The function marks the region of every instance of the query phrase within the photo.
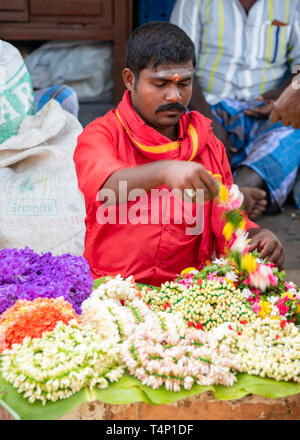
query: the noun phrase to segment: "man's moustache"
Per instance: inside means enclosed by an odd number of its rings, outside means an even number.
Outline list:
[[[156,113],[155,111],[156,115],[158,112],[170,110],[174,110],[181,111],[185,112],[186,111],[186,107],[179,103],[173,104],[170,103],[170,104],[163,105],[157,108]]]

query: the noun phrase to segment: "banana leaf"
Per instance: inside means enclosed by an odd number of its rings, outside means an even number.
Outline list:
[[[14,387],[3,379],[0,374],[0,405],[10,413],[15,419],[26,420],[55,420],[67,414],[81,405],[86,402],[100,401],[104,403],[113,405],[132,404],[138,402],[143,402],[152,405],[161,405],[177,401],[209,391],[213,393],[214,397],[220,400],[232,400],[239,399],[249,394],[253,394],[268,398],[276,398],[285,397],[300,393],[300,384],[294,383],[276,382],[275,380],[262,378],[241,373],[237,375],[238,381],[231,387],[227,387],[218,385],[212,386],[204,386],[194,385],[190,391],[185,390],[178,392],[171,392],[162,387],[158,390],[154,390],[148,386],[142,385],[140,381],[126,373],[118,382],[110,384],[108,388],[104,389],[91,389],[86,388],[66,399],[55,402],[48,402],[44,405],[40,402],[29,403],[28,399],[23,398],[22,394],[18,393]]]

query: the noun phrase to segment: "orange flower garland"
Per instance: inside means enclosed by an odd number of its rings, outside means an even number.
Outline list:
[[[44,332],[53,330],[58,322],[61,321],[66,324],[72,319],[76,319],[80,323],[80,318],[76,313],[71,304],[62,297],[54,298],[39,298],[32,301],[25,300],[19,300],[2,314],[0,318],[0,353],[5,349],[10,349],[14,343],[21,343],[26,336],[33,338],[40,338]]]

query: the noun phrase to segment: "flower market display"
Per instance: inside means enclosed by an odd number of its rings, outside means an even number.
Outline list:
[[[81,325],[75,320],[71,320],[68,326],[60,321],[52,332],[45,332],[41,338],[35,338],[25,337],[22,344],[14,344],[11,350],[7,350],[3,360],[2,372],[4,379],[12,383],[19,392],[24,392],[24,397],[28,397],[29,401],[41,400],[44,405],[47,400],[54,401],[69,397],[86,386],[91,388],[95,386],[102,388],[108,386],[108,381],[117,381],[123,374],[124,370],[119,361],[118,352],[114,347],[111,341],[100,337],[88,326]]]
[[[82,257],[78,257],[67,254],[59,256],[54,256],[50,253],[39,255],[27,247],[24,249],[4,249],[0,250],[0,314],[15,303],[19,299],[26,299],[30,301],[39,297],[58,298],[56,297],[63,296],[65,300],[71,303],[77,313],[81,313],[80,305],[90,295],[93,285],[93,281],[87,261]]]
[[[178,391],[183,387],[188,390],[192,388],[192,384],[204,385],[219,384],[230,386],[237,380],[232,371],[239,368],[238,356],[234,356],[230,351],[229,346],[224,343],[219,344],[217,340],[204,332],[188,330],[183,337],[178,334],[165,331],[149,322],[144,324],[140,324],[136,330],[121,347],[122,358],[125,362],[130,373],[136,377],[144,384],[156,389],[164,385],[167,390]]]
[[[244,218],[240,209],[242,197],[237,187],[225,188],[215,175],[220,187],[218,203],[224,208],[224,234],[227,246],[225,255],[196,268],[186,268],[174,279],[156,287],[137,284],[132,276],[125,278],[120,274],[114,277],[110,276],[93,281],[87,261],[83,258],[70,255],[53,256],[49,253],[39,255],[30,249],[4,249],[0,251],[0,403],[9,409],[15,401],[21,409],[30,404],[34,409],[64,402],[82,402],[93,397],[109,402],[132,403],[147,395],[146,402],[156,393],[155,404],[185,397],[209,390],[238,389],[237,396],[242,395],[238,383],[244,375],[255,382],[264,379],[264,390],[268,389],[268,397],[279,384],[282,396],[300,393],[300,290],[294,283],[287,281],[285,271],[280,271],[271,263],[260,258],[258,252],[249,252]]]
[[[71,304],[62,297],[54,298],[39,298],[32,301],[25,300],[19,300],[12,306],[0,315],[0,353],[6,348],[11,348],[13,344],[22,342],[25,337],[37,338],[41,337],[44,332],[53,330],[58,322],[62,322],[66,324],[72,319],[79,319]],[[3,345],[1,348],[1,341]]]
[[[230,322],[238,320],[253,320],[255,314],[244,299],[241,294],[230,281],[226,280],[220,281],[216,279],[201,280],[201,283],[186,283],[188,279],[186,278],[177,282],[166,283],[162,285],[160,290],[145,288],[142,289],[142,295],[143,299],[153,311],[165,310],[171,313],[175,312],[181,315],[189,327],[208,330],[224,322]]]

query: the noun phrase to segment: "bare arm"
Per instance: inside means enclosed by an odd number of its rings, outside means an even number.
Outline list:
[[[132,189],[141,189],[148,191],[159,186],[166,185],[170,190],[177,189],[183,192],[186,189],[204,189],[204,201],[215,197],[218,193],[218,187],[214,179],[205,169],[201,164],[194,162],[171,160],[164,161],[158,161],[130,168],[123,168],[113,173],[105,182],[101,189],[108,189],[113,190],[118,201],[125,201],[120,199],[119,188],[119,182],[126,182],[127,186],[126,197]]]

